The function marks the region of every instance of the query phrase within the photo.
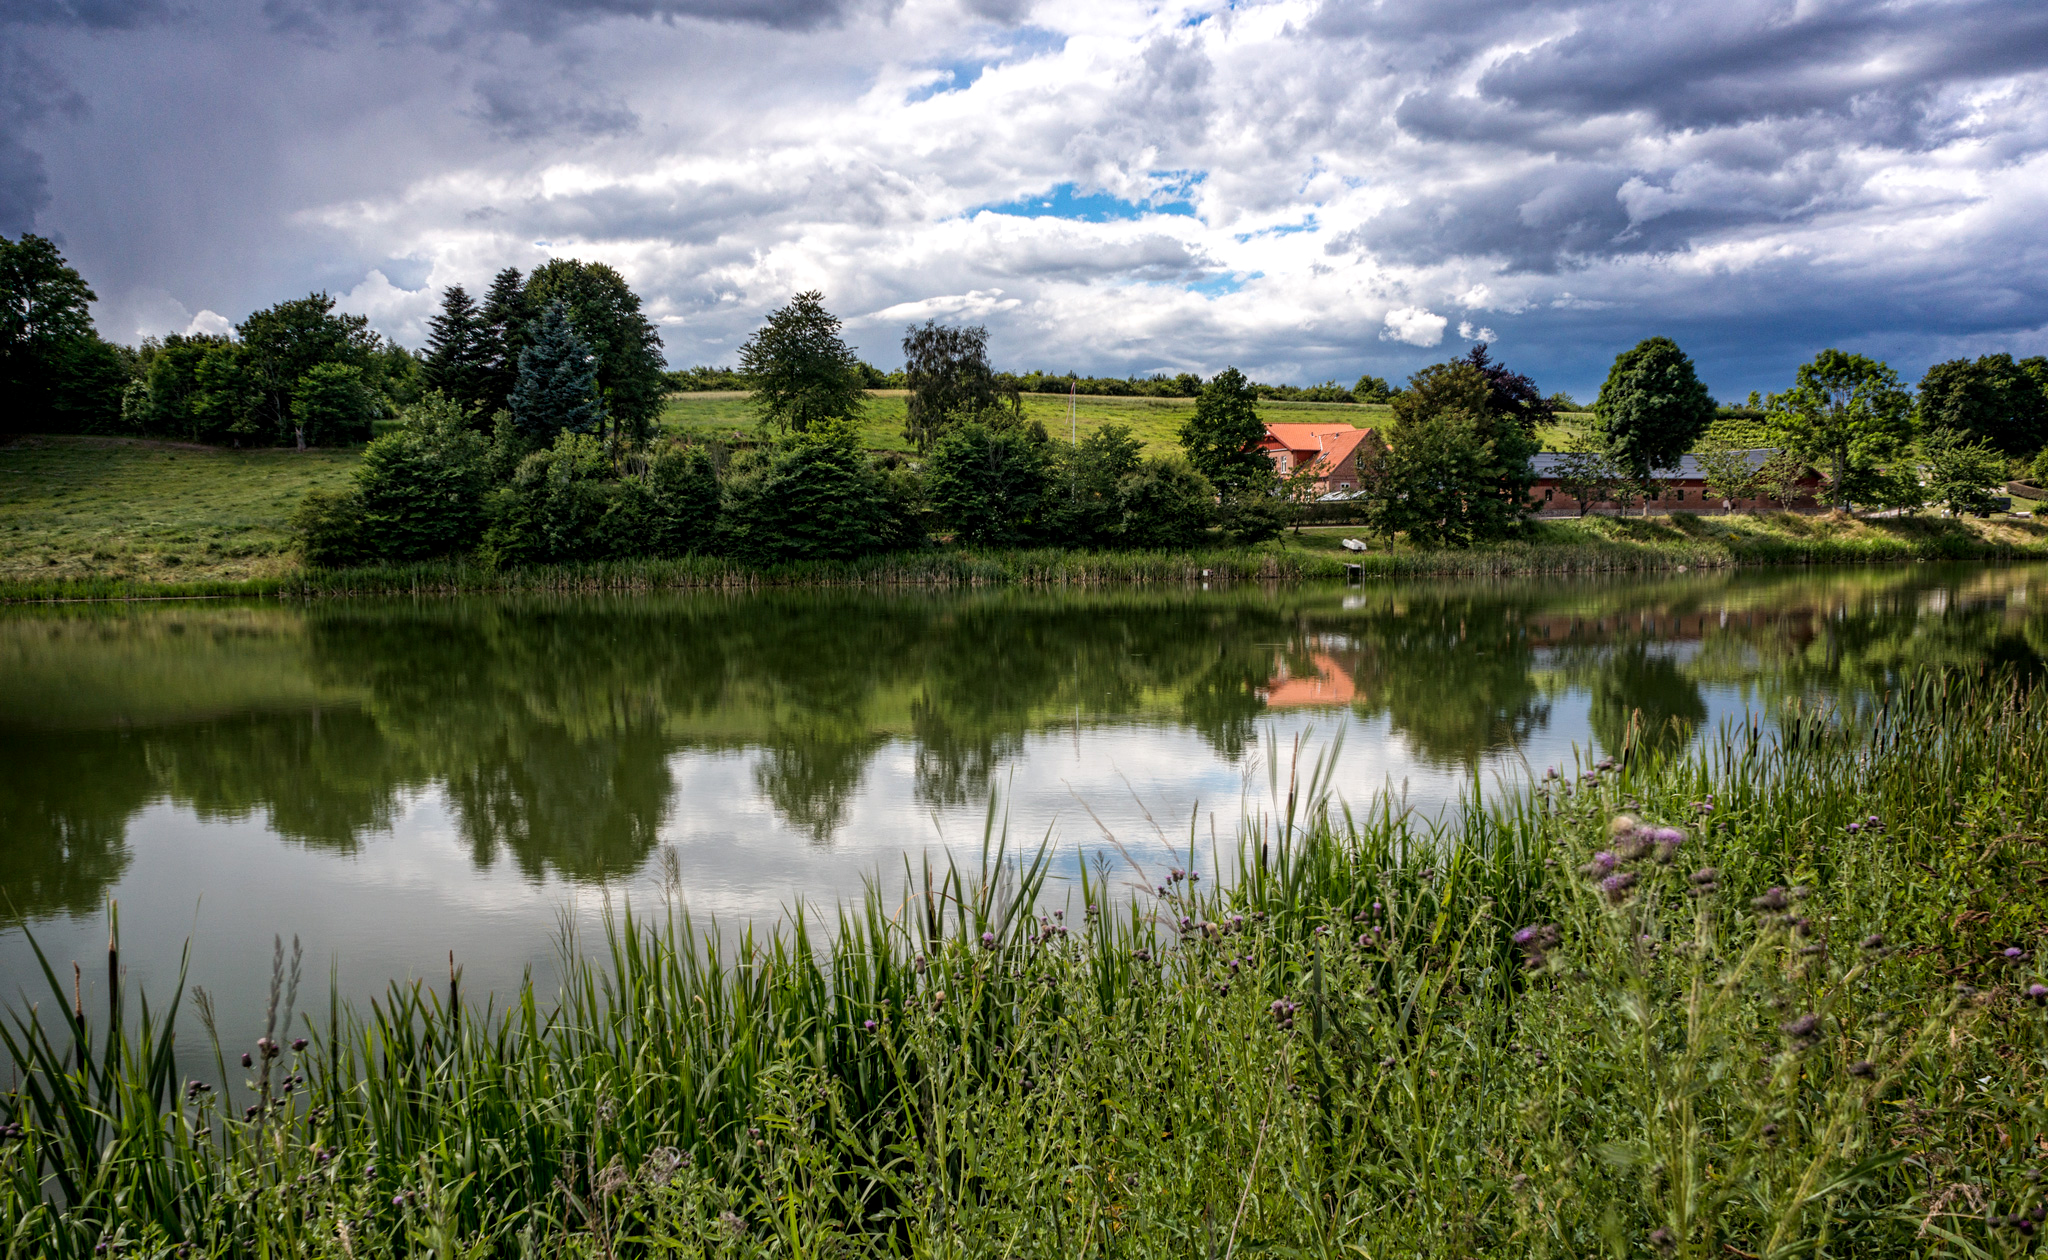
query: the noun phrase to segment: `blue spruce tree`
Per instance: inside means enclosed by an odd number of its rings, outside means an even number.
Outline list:
[[[604,412],[596,389],[597,363],[594,354],[569,321],[566,304],[558,299],[544,308],[530,342],[519,354],[517,382],[508,401],[514,424],[524,436],[550,446],[561,432],[592,433],[600,431]]]

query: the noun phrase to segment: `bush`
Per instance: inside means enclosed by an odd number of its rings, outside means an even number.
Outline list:
[[[1285,527],[1287,519],[1287,504],[1268,489],[1255,486],[1237,491],[1223,498],[1217,512],[1218,520],[1225,538],[1233,544],[1247,546],[1277,538]]]
[[[469,417],[459,405],[436,390],[405,410],[397,430],[371,441],[354,476],[363,533],[357,550],[378,560],[402,563],[466,552],[480,540],[486,523],[485,504],[490,487],[488,446],[483,437],[469,427]]]
[[[1215,487],[1182,456],[1149,458],[1118,482],[1118,502],[1121,512],[1118,542],[1125,547],[1156,550],[1185,549],[1202,542],[1215,518]]]
[[[481,555],[492,566],[591,560],[615,551],[624,522],[615,519],[604,527],[618,484],[600,442],[588,434],[562,433],[553,446],[523,458],[509,485],[502,487],[491,497]]]
[[[959,541],[979,546],[1010,547],[1031,545],[1052,533],[1054,507],[1051,446],[1041,424],[992,426],[977,419],[947,431],[935,445],[925,471],[925,492],[940,522],[954,532]]]
[[[1118,493],[1121,481],[1140,467],[1142,447],[1125,425],[1106,424],[1073,447],[1059,449],[1051,477],[1050,538],[1066,546],[1104,548],[1118,545],[1123,523],[1123,510]]]
[[[750,564],[770,564],[799,559],[848,559],[884,550],[904,536],[905,527],[895,514],[901,498],[892,494],[884,475],[858,450],[850,426],[822,425],[777,450],[749,453],[731,466],[724,492],[718,531],[722,551]]]
[[[675,557],[711,550],[716,540],[720,494],[717,473],[708,455],[700,446],[664,450],[651,462],[646,480],[649,496],[646,536],[649,555]]]
[[[370,558],[362,550],[362,504],[355,494],[314,490],[308,492],[290,518],[288,528],[305,565],[315,568],[338,568],[363,563]]]

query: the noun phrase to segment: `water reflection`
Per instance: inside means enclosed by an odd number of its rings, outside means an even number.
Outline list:
[[[980,802],[1035,738],[1115,729],[1193,732],[1222,763],[1242,762],[1266,717],[1307,710],[1380,723],[1414,761],[1468,770],[1551,729],[1569,700],[1577,738],[1615,751],[1634,724],[1656,745],[1676,750],[1709,719],[1708,691],[1732,691],[1766,713],[1792,698],[1875,687],[1913,665],[2000,662],[2038,670],[2048,646],[2043,569],[1957,570],[1910,568],[1593,583],[1438,583],[1288,590],[914,593],[798,592],[568,600],[509,599],[21,611],[0,619],[0,911],[7,921],[90,914],[130,864],[129,830],[147,807],[166,800],[208,823],[253,819],[289,844],[345,856],[385,834],[422,794],[435,793],[475,869],[511,868],[528,880],[607,881],[645,868],[671,820],[736,809],[691,793],[746,791],[743,777],[676,779],[679,753],[746,761],[754,803],[817,847],[836,844],[890,748],[905,749],[911,797],[933,811]]]

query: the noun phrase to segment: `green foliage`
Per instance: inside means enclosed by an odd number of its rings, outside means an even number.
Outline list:
[[[1514,536],[1533,509],[1528,493],[1535,477],[1529,463],[1537,448],[1533,432],[1513,418],[1493,411],[1494,385],[1480,368],[1469,362],[1454,362],[1422,368],[1393,402],[1395,422],[1387,439],[1389,448],[1368,470],[1366,520],[1385,537],[1403,531],[1417,545],[1462,545]]]
[[[323,291],[252,313],[236,329],[242,352],[232,370],[238,384],[201,385],[224,398],[240,392],[240,381],[246,380],[255,401],[248,415],[240,419],[245,432],[277,442],[295,441],[297,445],[319,444],[322,439],[306,431],[293,414],[294,392],[315,368],[330,364],[357,368],[359,374],[367,369],[380,341],[364,316],[333,313],[334,299]],[[330,374],[316,378],[323,387],[334,385],[336,378]],[[362,421],[360,440],[368,434],[368,418]],[[211,427],[222,428],[216,416]]]
[[[1052,514],[1051,538],[1065,546],[1107,548],[1117,546],[1122,526],[1122,508],[1119,497],[1119,483],[1141,465],[1143,447],[1126,425],[1112,423],[1103,425],[1073,446],[1057,447],[1051,481]]]
[[[295,384],[291,392],[291,422],[298,447],[336,445],[367,440],[379,412],[377,401],[363,381],[363,370],[357,365],[324,361],[311,367]]]
[[[25,232],[15,241],[0,235],[0,392],[7,399],[0,411],[0,433],[44,431],[73,432],[109,432],[118,425],[125,377],[116,351],[95,334],[89,308],[96,295],[50,240]]]
[[[1014,424],[997,426],[970,420],[946,431],[935,444],[924,468],[924,493],[939,522],[965,544],[988,547],[1029,546],[1049,536],[1061,507],[1050,444],[1042,426]]]
[[[1177,452],[1169,456],[1147,458],[1118,481],[1117,499],[1121,512],[1117,541],[1124,547],[1148,550],[1184,550],[1204,543],[1217,516],[1215,487]]]
[[[802,438],[773,450],[749,453],[728,467],[719,527],[721,551],[748,564],[769,565],[798,560],[844,560],[881,551],[904,534],[896,515],[906,500],[856,446],[850,425],[817,425]]]
[[[2016,362],[2010,354],[2002,353],[1971,360],[1959,359],[1933,364],[1919,383],[1916,420],[1923,431],[1947,430],[1984,442],[2003,456],[2027,455],[2048,442],[2048,360],[2039,357]]]
[[[572,323],[567,303],[557,299],[545,306],[519,359],[518,382],[511,395],[509,409],[514,425],[525,438],[539,446],[552,445],[561,434],[600,434],[604,427],[604,413],[598,390],[598,364],[591,348]]]
[[[289,519],[287,526],[297,551],[305,564],[315,569],[346,567],[371,562],[376,556],[366,545],[369,540],[362,517],[362,500],[352,491],[316,490],[307,492]]]
[[[668,371],[665,376],[666,387],[671,392],[691,393],[702,392],[735,392],[749,389],[747,378],[736,369],[699,365],[685,369]]]
[[[1912,435],[1912,401],[1895,372],[1882,362],[1830,348],[1799,368],[1792,389],[1768,399],[1768,413],[1788,452],[1823,468],[1836,506],[1847,508],[1860,481],[1869,487],[1885,465],[1906,446]]]
[[[1001,378],[991,369],[987,355],[987,329],[980,326],[945,326],[929,319],[924,325],[908,328],[902,344],[906,359],[905,378],[909,392],[904,435],[921,452],[929,451],[952,426],[978,421],[993,424],[1022,417],[1021,396],[1014,378]]]
[[[1081,377],[1074,374],[1057,375],[1040,370],[1033,370],[1017,378],[1018,389],[1027,393],[1120,397],[1186,398],[1196,396],[1202,384],[1199,374],[1183,373],[1172,376],[1157,374],[1147,378],[1128,377],[1124,378]]]
[[[374,561],[404,563],[466,552],[480,540],[486,522],[485,505],[490,486],[487,444],[459,403],[436,391],[403,412],[399,430],[371,441],[355,474],[355,488],[363,537],[356,553]]]
[[[628,501],[612,516],[615,501],[620,498],[619,484],[603,446],[594,434],[563,431],[551,446],[524,457],[510,483],[494,492],[487,505],[489,520],[479,554],[490,567],[586,561],[621,554],[619,527],[637,524],[638,504]]]
[[[1271,470],[1271,461],[1257,447],[1265,435],[1265,426],[1256,409],[1256,391],[1239,370],[1229,366],[1202,387],[1193,413],[1179,431],[1179,441],[1193,467],[1226,495],[1259,482]]]
[[[721,488],[710,456],[700,446],[672,446],[658,453],[649,464],[645,477],[650,497],[647,554],[662,557],[677,557],[710,551],[716,540]]]
[[[493,415],[510,407],[511,394],[517,388],[520,355],[530,341],[529,330],[540,309],[529,299],[523,276],[518,269],[507,267],[496,274],[482,304],[480,317],[488,358],[477,412],[481,415]]]
[[[1924,433],[1920,445],[1925,467],[1925,492],[1927,500],[1943,507],[1955,515],[1989,515],[2005,478],[2005,461],[1989,442],[1946,427]]]
[[[1271,472],[1266,483],[1249,485],[1222,496],[1217,508],[1217,520],[1224,538],[1237,546],[1251,546],[1277,538],[1289,522],[1288,504],[1273,492]]]
[[[498,351],[483,310],[460,284],[443,290],[441,310],[429,320],[430,335],[422,373],[424,387],[438,391],[473,415],[482,415],[481,408],[491,402],[490,378]]]
[[[1687,355],[1669,338],[1658,337],[1645,340],[1616,358],[1594,404],[1597,429],[1606,448],[1638,481],[1647,481],[1653,469],[1672,467],[1696,442],[1716,415],[1717,407]]]
[[[650,435],[667,387],[659,332],[641,310],[641,301],[618,272],[607,264],[555,258],[535,269],[525,281],[525,304],[529,310],[544,311],[555,302],[563,303],[575,331],[596,357],[596,383],[602,403],[602,421],[608,420],[612,444],[643,444]]]
[[[1613,500],[1623,482],[1629,480],[1628,475],[1606,451],[1587,443],[1578,443],[1570,450],[1560,453],[1554,465],[1552,476],[1560,489],[1578,501],[1578,515],[1584,517],[1594,504]]]
[[[1699,445],[1695,454],[1708,498],[1738,500],[1755,496],[1759,491],[1759,465],[1752,463],[1745,448],[1730,445],[1710,438]]]
[[[789,304],[770,313],[765,324],[740,347],[741,372],[750,385],[751,400],[765,424],[801,433],[818,421],[859,417],[866,399],[862,364],[840,336],[841,321],[823,308],[823,293],[815,290],[796,294]]]
[[[1552,393],[1546,400],[1554,413],[1580,413],[1586,409],[1573,398],[1569,392],[1560,390]]]

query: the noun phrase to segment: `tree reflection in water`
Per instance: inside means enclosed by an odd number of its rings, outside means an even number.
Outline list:
[[[1584,693],[1599,744],[1613,752],[1635,721],[1660,750],[1677,749],[1707,718],[1706,688],[1732,688],[1765,710],[1819,693],[1869,691],[1917,665],[1998,662],[2039,671],[2048,639],[2048,579],[2041,568],[1949,571],[1915,568],[1597,582],[1422,583],[1361,588],[863,593],[827,591],[573,599],[472,599],[106,612],[21,611],[0,622],[0,915],[89,914],[129,861],[124,833],[138,810],[165,799],[208,819],[257,817],[290,842],[343,852],[388,829],[413,794],[438,787],[476,864],[508,862],[529,879],[608,880],[644,866],[668,822],[697,808],[678,791],[672,759],[692,751],[746,759],[753,791],[790,827],[825,845],[841,832],[881,749],[906,746],[917,802],[937,809],[979,801],[1036,736],[1107,726],[1191,729],[1227,762],[1244,758],[1264,717],[1293,706],[1379,719],[1414,758],[1461,767],[1512,749],[1549,724],[1561,693]]]

